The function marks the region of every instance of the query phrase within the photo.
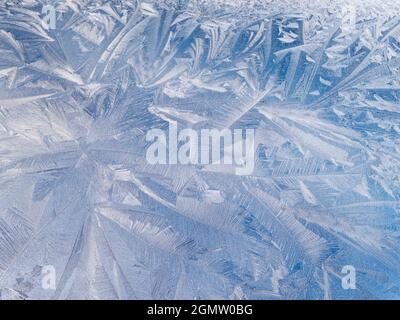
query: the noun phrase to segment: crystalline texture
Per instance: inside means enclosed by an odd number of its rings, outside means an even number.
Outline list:
[[[400,298],[399,202],[400,198],[400,3],[396,1],[266,1],[100,1],[78,0],[56,1],[21,0],[0,2],[0,287],[2,299],[325,299]],[[188,165],[149,165],[146,159],[146,132],[153,127],[167,130],[169,121],[175,121],[183,128],[254,128],[256,133],[256,168],[251,176],[238,176],[224,166]],[[343,266],[355,267],[357,290],[342,288]],[[42,286],[47,266],[55,267],[57,286],[53,289]],[[44,5],[55,7],[56,28],[44,23]]]

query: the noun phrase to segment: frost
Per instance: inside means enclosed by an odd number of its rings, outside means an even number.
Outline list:
[[[0,2],[0,291],[3,299],[325,299],[400,298],[400,19],[400,1],[275,1],[112,1],[70,0],[66,1],[12,0]],[[198,165],[150,165],[146,160],[146,131],[155,128],[166,130],[172,121],[182,128],[255,129],[256,159],[253,175],[238,177],[230,166]],[[357,271],[357,290],[341,288],[341,269],[350,265]],[[42,270],[54,265],[56,290],[42,288]],[[43,21],[42,5],[53,5],[57,14],[55,30]],[[349,6],[351,17],[342,9]]]

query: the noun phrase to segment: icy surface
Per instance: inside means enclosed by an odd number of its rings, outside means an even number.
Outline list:
[[[2,298],[33,299],[323,299],[400,298],[400,13],[399,0],[367,1],[154,1],[140,2],[120,0],[0,1],[0,289]],[[256,133],[256,168],[251,176],[238,176],[224,167],[193,165],[149,165],[145,158],[147,143],[144,136],[149,128],[167,128],[169,121],[177,121],[181,127],[254,128]],[[342,288],[342,267],[351,264],[357,272],[356,290]],[[55,6],[57,18],[55,30],[43,23],[42,6],[49,4]],[[43,269],[54,265],[57,284],[55,290],[43,288]],[[343,9],[350,3],[355,7],[354,25]]]

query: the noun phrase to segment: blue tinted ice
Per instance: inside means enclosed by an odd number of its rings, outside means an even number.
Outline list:
[[[400,1],[241,1],[100,1],[2,0],[0,6],[0,290],[2,299],[325,299],[400,298]],[[255,129],[255,170],[249,175],[237,176],[231,166],[200,164],[151,164],[146,160],[147,131],[156,128],[167,132],[171,122],[183,129]]]

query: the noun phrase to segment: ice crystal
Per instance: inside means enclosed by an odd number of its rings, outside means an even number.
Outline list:
[[[320,1],[294,0],[176,1],[0,0],[0,287],[2,299],[371,299],[400,298],[400,179],[400,1]],[[184,128],[255,128],[256,138],[256,160],[253,175],[238,176],[227,166],[188,165],[150,165],[146,160],[146,132],[153,128],[166,129],[172,120]],[[342,287],[342,268],[352,265],[356,272],[356,289]],[[55,267],[56,288],[42,286],[47,266]],[[49,23],[45,5],[55,9],[55,28]]]

